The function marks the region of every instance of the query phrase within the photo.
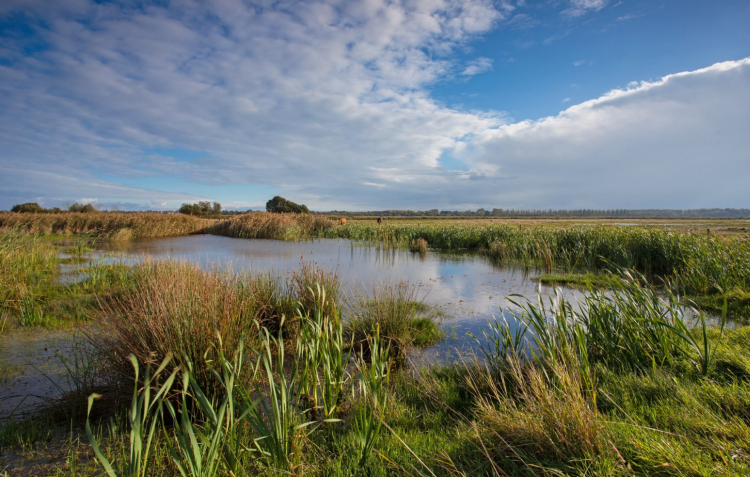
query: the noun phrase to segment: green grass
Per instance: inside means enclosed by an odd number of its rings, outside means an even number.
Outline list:
[[[620,282],[610,274],[598,274],[589,272],[587,273],[553,274],[545,274],[534,278],[543,284],[556,285],[562,285],[575,288],[584,289],[596,288],[609,289],[620,288]]]
[[[381,337],[390,349],[391,357],[402,362],[411,348],[433,344],[443,338],[443,332],[436,321],[438,316],[417,298],[418,289],[407,282],[375,284],[371,290],[361,292],[350,299],[347,316],[346,331],[353,341],[355,349],[368,353],[367,345],[369,336],[371,336],[375,329],[379,329]]]

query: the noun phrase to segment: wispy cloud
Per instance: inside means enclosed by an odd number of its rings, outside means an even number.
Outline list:
[[[569,18],[575,18],[583,16],[590,12],[595,12],[600,10],[605,7],[609,0],[570,0],[567,8],[561,12],[562,15]]]
[[[486,72],[492,70],[493,60],[485,57],[481,57],[471,61],[466,67],[462,73],[462,75],[471,76]]]
[[[630,13],[617,17],[616,21],[621,22],[630,20],[642,17],[644,15],[640,14]]]
[[[530,15],[524,13],[520,13],[512,16],[509,20],[504,23],[504,26],[522,30],[533,28],[538,25],[539,25],[539,21]]]

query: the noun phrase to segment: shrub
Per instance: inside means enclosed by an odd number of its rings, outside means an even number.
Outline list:
[[[267,212],[278,213],[297,213],[310,214],[309,209],[304,205],[289,201],[280,196],[276,196],[265,204]]]
[[[42,213],[46,211],[37,203],[33,202],[35,203],[30,203],[16,204],[11,208],[11,212],[26,213]]]
[[[68,207],[69,212],[86,213],[94,213],[99,211],[91,204],[87,204],[83,205],[78,203],[76,203]]]

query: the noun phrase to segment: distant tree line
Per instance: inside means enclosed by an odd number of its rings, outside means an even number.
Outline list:
[[[680,210],[676,209],[565,209],[501,209],[497,208],[489,209],[480,208],[476,210],[457,211],[432,209],[428,210],[395,210],[391,209],[380,211],[341,211],[313,212],[317,214],[340,216],[360,216],[409,217],[413,216],[426,217],[586,217],[675,218],[743,218],[750,217],[750,209],[725,208],[697,209]]]
[[[76,203],[67,207],[67,211],[57,207],[46,209],[42,207],[36,202],[28,202],[30,203],[16,204],[11,208],[11,212],[26,213],[59,213],[68,212],[91,213],[99,212],[99,210],[91,204],[82,204]]]

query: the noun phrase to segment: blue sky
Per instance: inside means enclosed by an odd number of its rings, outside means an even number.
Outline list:
[[[173,209],[188,201],[215,200],[233,209],[261,208],[276,193],[316,209],[457,208],[655,208],[750,207],[750,45],[750,1],[525,0],[292,1],[188,0],[159,1],[6,0],[0,4],[0,210],[31,200],[48,207],[82,201],[124,209]]]

